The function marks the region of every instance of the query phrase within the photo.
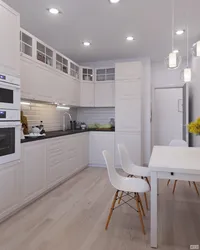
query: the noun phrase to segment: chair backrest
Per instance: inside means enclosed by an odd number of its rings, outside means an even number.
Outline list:
[[[105,150],[101,153],[103,153],[104,160],[105,160],[108,172],[109,179],[112,185],[117,189],[119,189],[120,184],[121,182],[122,176],[119,175],[116,170],[114,164],[114,160],[110,154],[107,150]]]
[[[169,145],[169,146],[178,147],[188,147],[188,143],[186,141],[182,140],[172,140]]]
[[[118,149],[120,158],[120,162],[123,170],[128,173],[131,171],[129,170],[132,165],[133,168],[133,162],[132,162],[129,154],[126,148],[123,144],[118,144]]]

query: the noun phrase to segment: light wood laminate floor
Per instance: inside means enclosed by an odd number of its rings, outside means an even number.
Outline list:
[[[111,186],[108,179],[106,169],[102,168],[88,168],[79,174],[39,200],[0,225],[0,250],[125,250],[129,249],[136,250],[150,249],[150,214],[148,212],[144,221],[147,233],[146,237],[142,233],[139,218],[136,212],[127,206],[123,206],[114,212],[108,231],[104,230],[106,220],[113,195],[115,190]],[[176,192],[173,197],[172,192],[173,181],[168,188],[165,181],[160,182],[160,189],[159,202],[160,206],[159,213],[159,249],[166,250],[178,250],[189,249],[189,245],[200,244],[200,201],[193,187],[190,188],[187,182],[178,182]]]

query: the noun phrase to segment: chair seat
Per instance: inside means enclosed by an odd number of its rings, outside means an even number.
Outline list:
[[[147,182],[141,179],[134,178],[122,177],[118,185],[115,185],[115,188],[121,191],[128,192],[141,193],[145,193],[149,191],[151,191],[150,190],[149,186]]]
[[[128,174],[136,176],[149,177],[151,175],[150,170],[148,167],[145,167],[137,166],[133,164],[129,167],[129,171]]]

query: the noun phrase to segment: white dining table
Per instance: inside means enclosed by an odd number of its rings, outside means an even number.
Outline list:
[[[196,181],[196,182],[200,181],[200,148],[190,147],[179,147],[159,146],[155,146],[153,149],[149,164],[149,168],[151,169],[151,232],[150,243],[152,248],[158,248],[158,179],[165,179],[191,181]]]

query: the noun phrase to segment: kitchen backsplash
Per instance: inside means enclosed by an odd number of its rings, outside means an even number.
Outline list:
[[[100,124],[108,124],[110,120],[110,118],[115,118],[115,108],[78,108],[77,111],[77,120],[83,122],[84,122],[88,125],[89,124],[99,123]]]
[[[40,121],[43,121],[44,127],[46,131],[62,130],[63,118],[63,114],[67,111],[65,110],[60,110],[56,109],[55,105],[44,104],[38,103],[31,103],[31,105],[30,106],[26,105],[21,105],[21,109],[23,110],[25,116],[27,117],[28,121],[29,130],[30,130],[32,126],[40,125]],[[73,120],[77,120],[77,109],[73,108],[68,111],[71,115]],[[69,125],[69,117],[66,116],[66,118]]]

